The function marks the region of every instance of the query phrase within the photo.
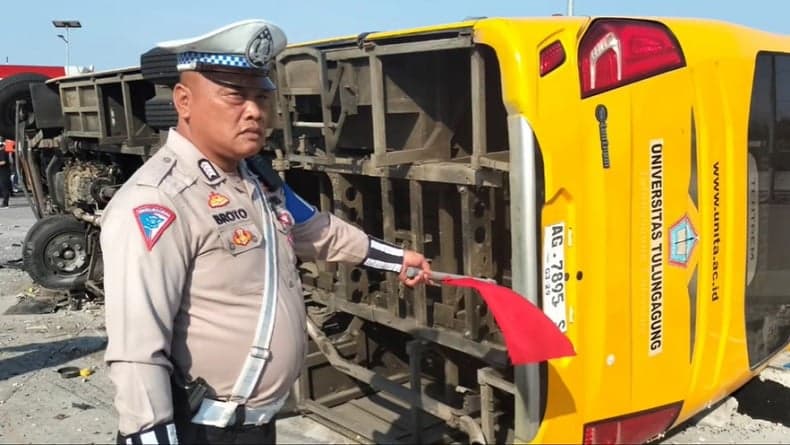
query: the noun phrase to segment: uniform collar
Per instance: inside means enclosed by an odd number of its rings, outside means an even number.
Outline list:
[[[166,144],[184,163],[189,172],[195,174],[205,182],[210,185],[216,185],[222,182],[226,179],[226,174],[205,157],[195,145],[181,134],[177,132],[175,128],[170,128],[168,135]]]
[[[257,188],[261,186],[252,172],[248,167],[246,161],[240,163],[240,169],[241,176],[244,180],[244,183],[251,197],[255,196]]]

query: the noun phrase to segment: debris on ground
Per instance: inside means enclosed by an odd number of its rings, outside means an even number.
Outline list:
[[[8,308],[4,314],[9,315],[44,314],[53,313],[67,305],[68,301],[68,295],[63,292],[45,289],[43,289],[37,286],[33,286],[26,289],[17,296],[17,303]]]
[[[72,402],[72,407],[82,410],[85,410],[94,409],[94,407],[88,404],[82,403]]]

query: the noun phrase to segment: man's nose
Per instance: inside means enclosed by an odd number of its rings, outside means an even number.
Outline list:
[[[260,120],[262,118],[263,112],[262,106],[259,101],[253,98],[248,98],[246,101],[245,113],[245,117],[256,120]]]

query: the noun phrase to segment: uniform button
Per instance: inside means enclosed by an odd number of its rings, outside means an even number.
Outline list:
[[[163,162],[167,163],[171,162],[171,158],[169,157],[164,157],[163,160]]]

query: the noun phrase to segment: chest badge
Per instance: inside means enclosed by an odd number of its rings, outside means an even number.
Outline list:
[[[248,245],[250,241],[252,241],[253,237],[252,233],[245,229],[236,229],[233,234],[232,241],[235,245],[242,246],[242,247]]]
[[[223,207],[231,201],[227,197],[221,194],[214,192],[212,192],[209,196],[208,200],[208,204],[210,208],[218,208]]]

